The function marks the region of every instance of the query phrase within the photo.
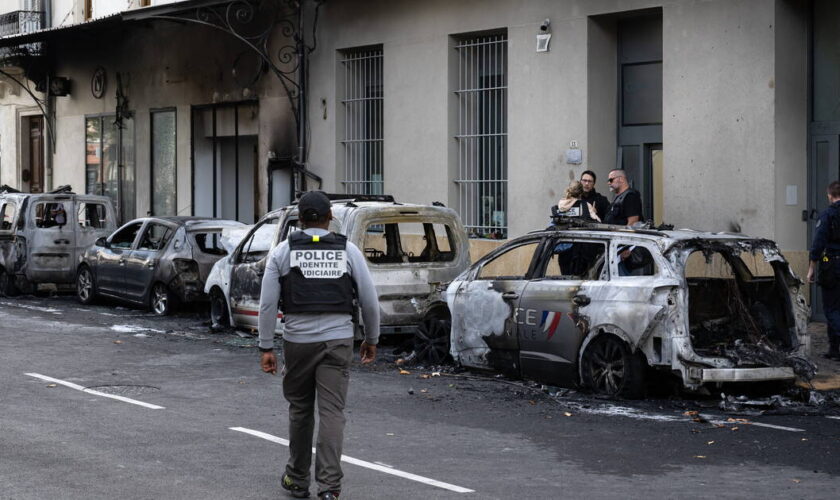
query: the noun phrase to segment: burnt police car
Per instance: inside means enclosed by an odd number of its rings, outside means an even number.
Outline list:
[[[693,390],[710,383],[789,380],[798,375],[813,376],[813,366],[807,359],[810,341],[805,329],[809,311],[801,292],[802,284],[772,241],[735,234],[697,232],[690,230],[635,230],[622,227],[580,223],[534,232],[513,240],[482,258],[449,285],[446,298],[452,315],[450,355],[464,366],[499,371],[560,386],[580,384],[596,392],[613,396],[640,397],[645,389],[645,376],[658,371],[676,375],[685,387]]]

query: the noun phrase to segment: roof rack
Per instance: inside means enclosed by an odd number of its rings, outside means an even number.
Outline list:
[[[76,194],[74,193],[73,193],[71,185],[67,184],[68,185],[63,185],[53,190],[48,192],[48,194]]]
[[[327,193],[323,193],[332,201],[364,202],[395,202],[393,195],[358,194],[336,193]],[[299,201],[299,197],[292,203],[295,204]],[[300,197],[305,193],[299,193]]]
[[[22,192],[5,184],[1,186],[0,187],[0,194],[15,193],[20,193]]]

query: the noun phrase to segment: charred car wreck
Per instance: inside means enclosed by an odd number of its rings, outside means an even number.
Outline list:
[[[801,284],[773,242],[734,234],[643,230],[580,223],[532,233],[511,241],[481,259],[449,285],[446,296],[452,315],[450,355],[464,366],[499,371],[556,385],[569,386],[579,383],[595,391],[613,396],[640,397],[644,391],[646,375],[657,370],[676,375],[687,389],[696,389],[710,383],[786,380],[813,376],[814,367],[807,359],[809,340],[805,329],[809,310],[801,293]]]

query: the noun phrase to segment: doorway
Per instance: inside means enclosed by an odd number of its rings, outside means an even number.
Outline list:
[[[45,183],[44,140],[44,120],[42,115],[34,115],[21,117],[21,129],[23,133],[21,153],[21,165],[20,178],[23,191],[33,193],[43,193],[46,187]]]
[[[662,14],[660,9],[628,13],[617,20],[618,88],[618,152],[617,159],[618,167],[625,170],[632,187],[641,193],[644,219],[662,220],[661,191],[657,192],[656,188],[661,185],[664,163],[662,140]]]
[[[192,185],[193,215],[236,220],[249,224],[254,224],[258,211],[256,205],[256,178],[258,171],[258,104],[253,101],[192,107]]]

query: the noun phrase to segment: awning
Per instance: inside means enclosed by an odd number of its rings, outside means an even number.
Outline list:
[[[18,46],[38,42],[47,42],[61,39],[69,36],[100,31],[105,28],[114,27],[126,22],[141,21],[161,16],[170,16],[201,8],[208,8],[231,3],[235,0],[187,0],[179,2],[121,12],[71,25],[51,27],[36,31],[0,37],[0,48]]]

